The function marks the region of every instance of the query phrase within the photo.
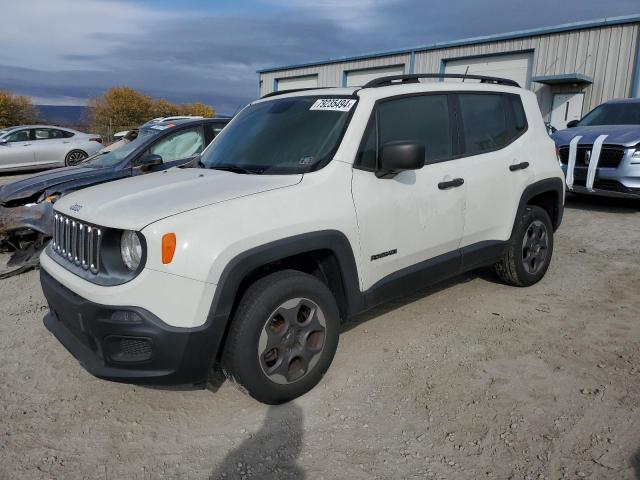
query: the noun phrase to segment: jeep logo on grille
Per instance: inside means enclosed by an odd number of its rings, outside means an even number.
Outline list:
[[[591,152],[591,150],[587,150],[585,153],[584,161],[587,166],[590,164]]]
[[[76,203],[69,207],[71,211],[78,212],[82,209],[82,205]]]

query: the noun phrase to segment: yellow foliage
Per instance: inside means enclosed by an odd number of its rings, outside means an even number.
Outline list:
[[[105,134],[111,129],[112,133],[120,129],[125,129],[137,126],[157,117],[180,115],[197,115],[207,117],[213,117],[215,113],[214,107],[198,102],[191,104],[175,104],[163,99],[154,99],[129,87],[122,87],[109,88],[102,96],[93,99],[89,102],[92,130]]]
[[[38,110],[33,106],[29,98],[24,96],[14,95],[8,91],[0,90],[0,128],[28,124],[36,122],[38,118],[39,114]]]

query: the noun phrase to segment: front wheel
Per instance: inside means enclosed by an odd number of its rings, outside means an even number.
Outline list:
[[[517,222],[513,236],[503,257],[495,266],[497,274],[503,282],[516,286],[530,286],[542,279],[548,268],[553,254],[553,228],[548,213],[539,206],[526,206],[523,213]]]
[[[257,281],[246,290],[239,304],[231,326],[223,352],[222,365],[225,374],[244,391],[262,403],[275,404],[287,402],[309,391],[319,382],[331,363],[337,347],[340,322],[338,307],[332,294],[325,284],[315,277],[295,270],[283,270],[269,275]]]

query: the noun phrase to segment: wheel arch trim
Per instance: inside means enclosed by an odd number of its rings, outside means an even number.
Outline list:
[[[562,179],[558,177],[554,177],[538,181],[526,187],[521,196],[514,220],[510,239],[514,237],[513,236],[518,219],[523,213],[526,206],[531,199],[538,195],[551,192],[556,195],[557,203],[555,215],[551,219],[554,232],[558,228],[562,221],[564,206],[564,183]]]
[[[281,239],[249,249],[237,255],[227,263],[220,276],[207,319],[206,324],[218,331],[219,341],[215,349],[217,355],[223,342],[223,336],[229,325],[237,294],[242,282],[249,274],[262,266],[293,256],[320,250],[327,250],[334,254],[339,267],[344,289],[348,315],[361,311],[363,304],[363,298],[360,288],[355,254],[352,246],[345,234],[336,230],[315,231]]]

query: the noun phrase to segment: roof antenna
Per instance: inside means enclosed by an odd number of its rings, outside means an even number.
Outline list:
[[[462,83],[464,83],[467,73],[468,75],[469,66],[469,64],[466,69],[462,79]]]

